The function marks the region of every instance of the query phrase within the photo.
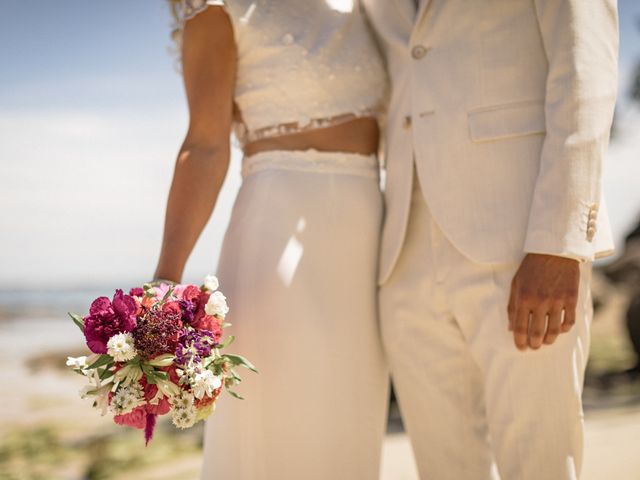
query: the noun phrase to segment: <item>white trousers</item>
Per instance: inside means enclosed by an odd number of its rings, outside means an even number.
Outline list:
[[[206,424],[203,480],[377,480],[385,425],[389,381],[377,321],[376,276],[382,205],[376,157],[334,153],[278,151],[258,154],[244,160],[244,177],[221,252],[218,275],[230,306],[228,333],[238,338],[227,350],[246,356],[255,364],[260,374],[239,370],[244,380],[237,390],[246,399],[237,400],[223,393],[216,410]]]
[[[380,289],[380,312],[383,338],[402,415],[413,445],[421,480],[482,480],[496,477],[495,466],[503,480],[554,480],[575,479],[579,477],[583,447],[583,416],[581,394],[589,344],[589,332],[592,310],[589,290],[591,265],[583,264],[576,326],[568,333],[561,335],[554,345],[523,353],[514,346],[512,333],[508,331],[507,307],[511,282],[518,264],[478,264],[462,255],[446,238],[430,214],[417,181],[414,180],[411,211],[404,247],[392,276]]]

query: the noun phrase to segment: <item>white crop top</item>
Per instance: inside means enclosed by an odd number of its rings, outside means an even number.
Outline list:
[[[238,61],[234,99],[242,119],[235,124],[235,132],[242,145],[259,139],[325,127],[360,117],[378,116],[382,109],[387,91],[387,76],[382,59],[357,0],[181,0],[178,31],[186,21],[213,5],[225,8],[233,23]]]

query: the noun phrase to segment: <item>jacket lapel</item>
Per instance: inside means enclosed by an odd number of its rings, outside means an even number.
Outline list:
[[[409,29],[413,29],[416,11],[414,0],[381,0],[384,1],[390,1],[401,16],[408,25]]]
[[[416,15],[415,16],[415,20],[413,24],[413,28],[416,29],[420,24],[426,13],[428,7],[431,2],[431,0],[418,0],[420,1],[420,5]]]

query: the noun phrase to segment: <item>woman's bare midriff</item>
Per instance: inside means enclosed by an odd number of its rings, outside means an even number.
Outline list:
[[[366,117],[364,118],[356,118],[334,125],[281,136],[265,138],[246,144],[244,148],[245,155],[249,156],[261,152],[277,150],[303,150],[314,149],[319,151],[353,153],[368,155],[378,153],[379,133],[378,123],[375,118]]]

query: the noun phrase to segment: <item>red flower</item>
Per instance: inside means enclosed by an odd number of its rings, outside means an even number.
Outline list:
[[[211,316],[205,315],[195,320],[192,324],[193,327],[199,330],[206,330],[210,332],[213,339],[214,343],[218,343],[222,335],[222,331],[221,322],[218,318]]]
[[[210,294],[206,292],[201,292],[197,300],[197,305],[195,314],[193,322],[194,323],[198,322],[200,319],[206,315],[205,308],[210,296]]]
[[[140,429],[144,429],[146,425],[146,421],[147,413],[144,406],[139,406],[132,411],[126,414],[114,416],[114,423],[121,425],[125,425]]]
[[[212,392],[212,396],[210,397],[206,395],[201,399],[195,398],[194,401],[194,406],[197,408],[202,408],[214,403],[217,398],[222,390],[222,386]]]
[[[180,377],[178,375],[176,371],[176,367],[172,365],[168,367],[163,367],[159,369],[169,374],[168,375],[168,377],[170,381],[177,385],[179,384]]]
[[[165,303],[162,308],[163,313],[169,315],[180,315],[182,314],[180,306],[178,302],[174,301],[170,301],[170,302]]]
[[[200,288],[194,285],[188,285],[183,292],[182,298],[185,300],[190,301],[196,303],[196,301],[199,297],[201,293],[201,292]]]
[[[140,383],[143,387],[144,393],[144,397],[147,403],[144,406],[145,411],[150,414],[157,415],[163,415],[169,412],[171,407],[168,400],[165,396],[156,404],[149,403],[158,393],[157,385],[148,383],[145,376],[140,379]]]

